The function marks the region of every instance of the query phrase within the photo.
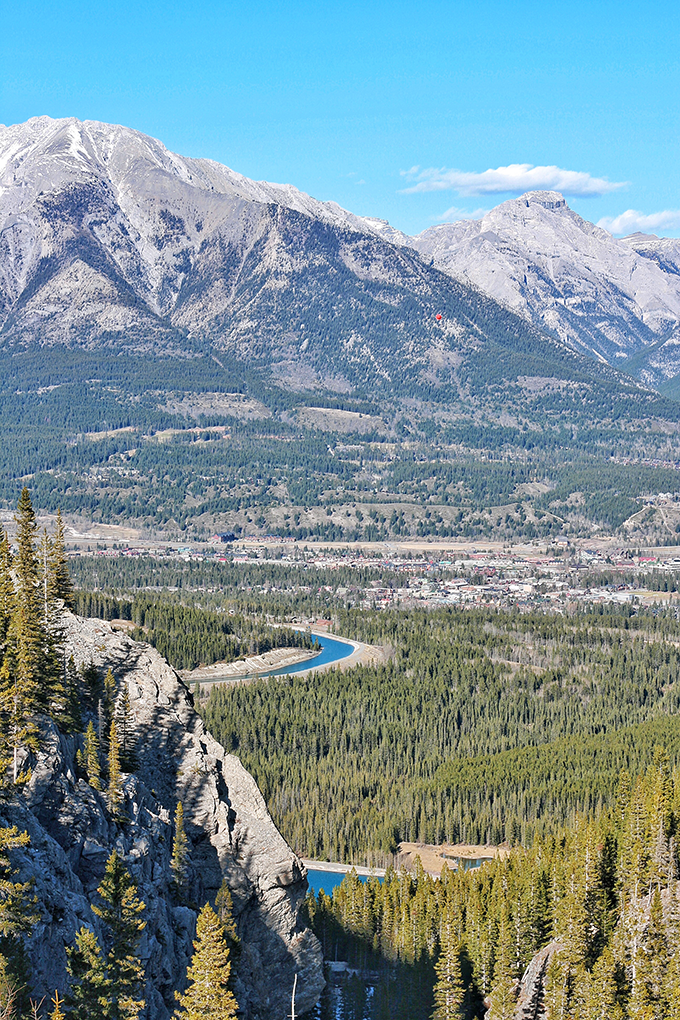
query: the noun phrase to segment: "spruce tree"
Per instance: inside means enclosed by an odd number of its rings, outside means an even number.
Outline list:
[[[116,681],[112,669],[109,667],[104,678],[103,687],[103,696],[101,701],[102,711],[102,723],[103,731],[108,741],[108,736],[115,711],[116,689]]]
[[[206,904],[199,914],[192,961],[187,971],[188,987],[184,993],[174,993],[182,1009],[174,1014],[182,1020],[235,1020],[238,1008],[235,997],[228,987],[231,968],[225,934],[222,924],[210,905]]]
[[[69,1015],[80,1020],[106,1020],[110,1017],[109,986],[105,963],[101,947],[94,932],[83,925],[77,933],[74,946],[67,949],[67,971],[71,978],[71,984],[66,999],[66,1006]]]
[[[87,666],[83,663],[80,668],[81,681],[85,697],[85,703],[87,708],[93,712],[97,710],[102,691],[102,683],[99,671],[94,663],[90,662]]]
[[[440,954],[435,966],[437,980],[434,986],[434,1010],[431,1020],[463,1020],[463,1002],[465,995],[461,972],[460,958],[461,948],[450,913],[443,925]]]
[[[63,725],[67,733],[80,733],[83,726],[79,685],[79,679],[73,656],[71,655],[66,666],[65,688],[66,698],[66,704]]]
[[[92,910],[101,920],[107,934],[106,966],[111,1020],[135,1020],[146,1004],[138,996],[144,974],[143,968],[136,954],[138,943],[146,923],[140,917],[146,905],[138,899],[136,884],[114,849],[107,863],[103,880],[97,890],[101,902],[92,906]]]
[[[133,728],[131,704],[128,685],[125,681],[117,705],[116,714],[120,748],[121,767],[124,772],[129,773],[134,772],[137,766]]]
[[[7,533],[3,532],[0,541],[0,665],[3,661],[7,650],[7,639],[10,623],[14,609],[15,599],[14,585],[11,573],[12,559],[9,541]]]
[[[223,880],[215,900],[215,908],[219,918],[223,926],[231,956],[234,956],[234,951],[240,949],[240,940],[237,933],[236,923],[233,914],[233,900],[226,879]]]
[[[570,1005],[572,997],[573,976],[571,967],[568,962],[560,958],[560,953],[555,951],[552,955],[546,974],[544,1001],[544,1012],[545,1020],[566,1020],[571,1017]]]
[[[666,969],[664,989],[665,998],[668,1004],[668,1014],[666,1020],[680,1020],[680,902],[678,895],[680,888],[680,883],[674,882],[671,891],[670,909],[669,940],[671,951]]]
[[[111,722],[109,737],[107,805],[111,814],[114,818],[118,816],[123,799],[123,790],[121,774],[118,738],[115,717]]]
[[[92,721],[90,720],[85,733],[84,762],[89,785],[100,792],[102,788],[101,779],[101,767],[99,757],[99,741]]]
[[[668,944],[663,915],[663,907],[658,887],[652,895],[649,921],[644,936],[637,983],[630,1005],[629,1011],[632,1018],[644,1017],[653,1020],[665,1020],[667,1012],[667,1003],[665,994],[666,974],[668,963]]]
[[[19,781],[19,754],[22,749],[36,750],[38,746],[37,728],[32,717],[47,702],[47,693],[41,686],[41,668],[43,664],[46,634],[43,624],[39,587],[39,574],[34,545],[36,529],[35,515],[28,490],[25,486],[20,497],[15,518],[17,526],[17,552],[13,565],[16,577],[14,602],[7,635],[7,648],[0,672],[0,710],[7,742],[11,750],[13,782]]]
[[[51,544],[45,529],[38,550],[38,557],[43,618],[42,622],[44,634],[43,657],[41,674],[42,706],[59,725],[64,727],[66,722],[66,700],[64,644],[64,631],[61,622],[62,604],[53,598],[49,575],[49,557]]]
[[[72,609],[74,605],[74,592],[65,551],[64,524],[60,509],[58,509],[56,519],[54,534],[49,549],[49,596],[51,600],[60,600],[67,608]]]
[[[490,1003],[489,1020],[510,1020],[514,1017],[517,994],[517,986],[513,956],[512,935],[507,910],[503,907],[501,914],[498,949],[494,971]]]
[[[66,1020],[62,1007],[64,1004],[64,1000],[60,998],[58,990],[55,990],[55,996],[51,1000],[53,1008],[50,1014],[50,1020]]]
[[[4,938],[18,936],[28,931],[39,918],[35,912],[36,900],[31,893],[32,882],[16,882],[17,875],[9,854],[15,850],[24,848],[30,844],[30,838],[27,832],[20,832],[16,826],[0,826],[0,935]]]

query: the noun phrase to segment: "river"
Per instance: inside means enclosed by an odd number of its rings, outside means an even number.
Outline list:
[[[321,652],[313,658],[284,667],[266,675],[277,676],[301,672],[339,661],[351,655],[354,650],[354,645],[347,641],[330,637],[326,634],[313,632],[311,636],[317,640],[321,648]]]
[[[321,650],[311,658],[280,668],[262,669],[254,673],[235,676],[231,674],[220,676],[216,668],[215,674],[197,676],[189,673],[184,676],[185,682],[190,685],[196,681],[207,688],[215,684],[227,682],[235,683],[265,677],[274,677],[292,674],[301,674],[311,670],[337,662],[349,657],[355,650],[355,645],[350,641],[337,638],[332,638],[323,632],[312,632],[312,637],[317,640]],[[202,670],[197,672],[206,672]]]

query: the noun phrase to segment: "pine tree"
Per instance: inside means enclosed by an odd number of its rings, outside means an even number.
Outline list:
[[[578,1020],[623,1020],[624,1015],[623,1010],[617,999],[618,989],[616,978],[616,966],[610,950],[605,950],[590,973],[582,968],[578,976],[574,998],[574,1017]]]
[[[208,903],[199,914],[192,962],[187,971],[188,987],[184,993],[174,993],[182,1009],[174,1014],[182,1020],[236,1020],[238,1006],[235,997],[228,987],[231,968],[224,930],[219,919]]]
[[[0,672],[0,711],[7,742],[11,749],[13,765],[12,770],[14,784],[19,781],[19,754],[22,749],[37,750],[38,744],[37,728],[31,717],[46,703],[46,693],[41,687],[41,668],[43,664],[46,635],[43,625],[39,587],[39,574],[34,545],[36,522],[28,489],[24,487],[20,497],[15,518],[17,526],[17,553],[13,564],[16,577],[14,602],[7,635],[7,648]]]
[[[175,814],[175,829],[171,862],[171,866],[173,873],[175,883],[178,889],[182,888],[187,876],[188,846],[188,839],[185,832],[184,825],[184,812],[182,802],[178,801]]]
[[[84,753],[85,767],[89,784],[92,788],[99,791],[102,789],[101,778],[101,767],[99,757],[99,741],[91,719],[86,728]]]
[[[58,990],[55,990],[55,996],[51,1000],[53,1006],[53,1010],[50,1014],[50,1020],[65,1020],[65,1015],[62,1009],[64,1002],[60,997]]]
[[[69,733],[80,733],[83,725],[78,673],[75,666],[73,655],[71,655],[66,666],[65,690],[66,694],[66,704],[63,722],[64,729]]]
[[[441,952],[435,966],[437,980],[434,986],[434,1010],[431,1020],[461,1020],[464,1015],[462,1007],[465,994],[462,978],[460,961],[461,947],[458,939],[453,917],[450,910],[442,925]]]
[[[134,772],[137,766],[129,689],[125,681],[118,701],[116,713],[120,745],[121,767],[123,771],[127,773]]]
[[[226,879],[223,880],[215,900],[215,908],[226,935],[230,951],[241,943],[237,933],[236,923],[233,916],[233,900]]]
[[[680,901],[678,897],[680,889],[680,883],[674,882],[671,890],[669,936],[669,943],[672,950],[666,970],[664,992],[668,1007],[667,1020],[680,1020]]]
[[[14,585],[11,574],[12,562],[11,550],[7,533],[3,532],[0,541],[0,665],[4,659],[7,649],[7,639],[10,623],[14,609],[15,598]]]
[[[31,894],[32,882],[16,882],[17,875],[10,859],[10,852],[30,845],[30,838],[27,832],[22,833],[15,827],[0,826],[0,934],[3,939],[18,936],[28,931],[37,922],[39,915],[35,914],[36,898]]]
[[[101,702],[102,712],[102,731],[106,736],[107,741],[112,721],[114,717],[115,709],[116,683],[114,675],[110,666],[104,678],[103,686],[104,688]]]
[[[545,1020],[567,1020],[570,1016],[570,1003],[572,996],[573,972],[568,962],[560,959],[560,952],[554,952],[551,958],[546,974],[544,1001],[544,1010]]]
[[[74,946],[67,949],[67,970],[72,980],[66,999],[67,1013],[78,1020],[107,1020],[110,1016],[109,985],[103,953],[96,936],[92,930],[83,926],[77,932]]]
[[[107,804],[111,814],[115,819],[119,813],[123,798],[123,789],[121,775],[118,738],[115,717],[111,722],[109,736]]]
[[[101,697],[102,689],[102,683],[99,671],[94,663],[90,662],[87,666],[83,663],[80,668],[80,672],[86,707],[91,711],[96,711]]]
[[[49,563],[51,544],[46,531],[44,529],[38,552],[43,619],[42,623],[44,635],[43,658],[41,673],[42,706],[59,725],[63,726],[66,714],[66,700],[64,650],[64,630],[61,622],[62,610],[62,603],[53,598]]]
[[[140,916],[146,905],[139,900],[135,883],[114,849],[107,863],[104,877],[97,891],[102,903],[92,906],[93,912],[100,918],[107,933],[108,951],[106,955],[106,964],[111,1020],[135,1020],[146,1004],[137,997],[145,971],[136,955],[137,946],[146,923]]]
[[[666,974],[668,963],[668,943],[666,935],[661,897],[657,887],[652,897],[649,922],[644,935],[637,979],[629,1007],[630,1016],[635,1019],[665,1020],[667,1013],[667,1003],[665,994]]]

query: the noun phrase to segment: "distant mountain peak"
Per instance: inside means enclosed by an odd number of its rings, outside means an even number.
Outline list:
[[[532,191],[497,205],[480,219],[433,226],[408,242],[435,266],[460,281],[471,284],[541,328],[550,331],[572,347],[611,364],[638,354],[680,324],[680,243],[646,236],[618,239],[575,213],[558,191]]]
[[[539,205],[546,209],[554,211],[568,209],[568,206],[562,194],[556,191],[548,191],[537,190],[527,192],[520,196],[514,201],[524,204],[528,206],[532,204]]]

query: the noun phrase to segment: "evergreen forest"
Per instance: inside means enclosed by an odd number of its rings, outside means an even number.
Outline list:
[[[319,1020],[483,1020],[514,1020],[518,1016],[539,1016],[547,1020],[676,1020],[680,1015],[680,885],[678,881],[678,835],[680,784],[665,752],[657,746],[634,777],[621,771],[610,809],[596,814],[580,815],[566,827],[556,826],[554,831],[473,870],[444,870],[437,881],[419,867],[413,874],[388,868],[384,880],[373,877],[362,883],[352,871],[332,893],[308,897],[306,909],[328,959],[345,962],[344,981],[329,984],[314,1015]]]

